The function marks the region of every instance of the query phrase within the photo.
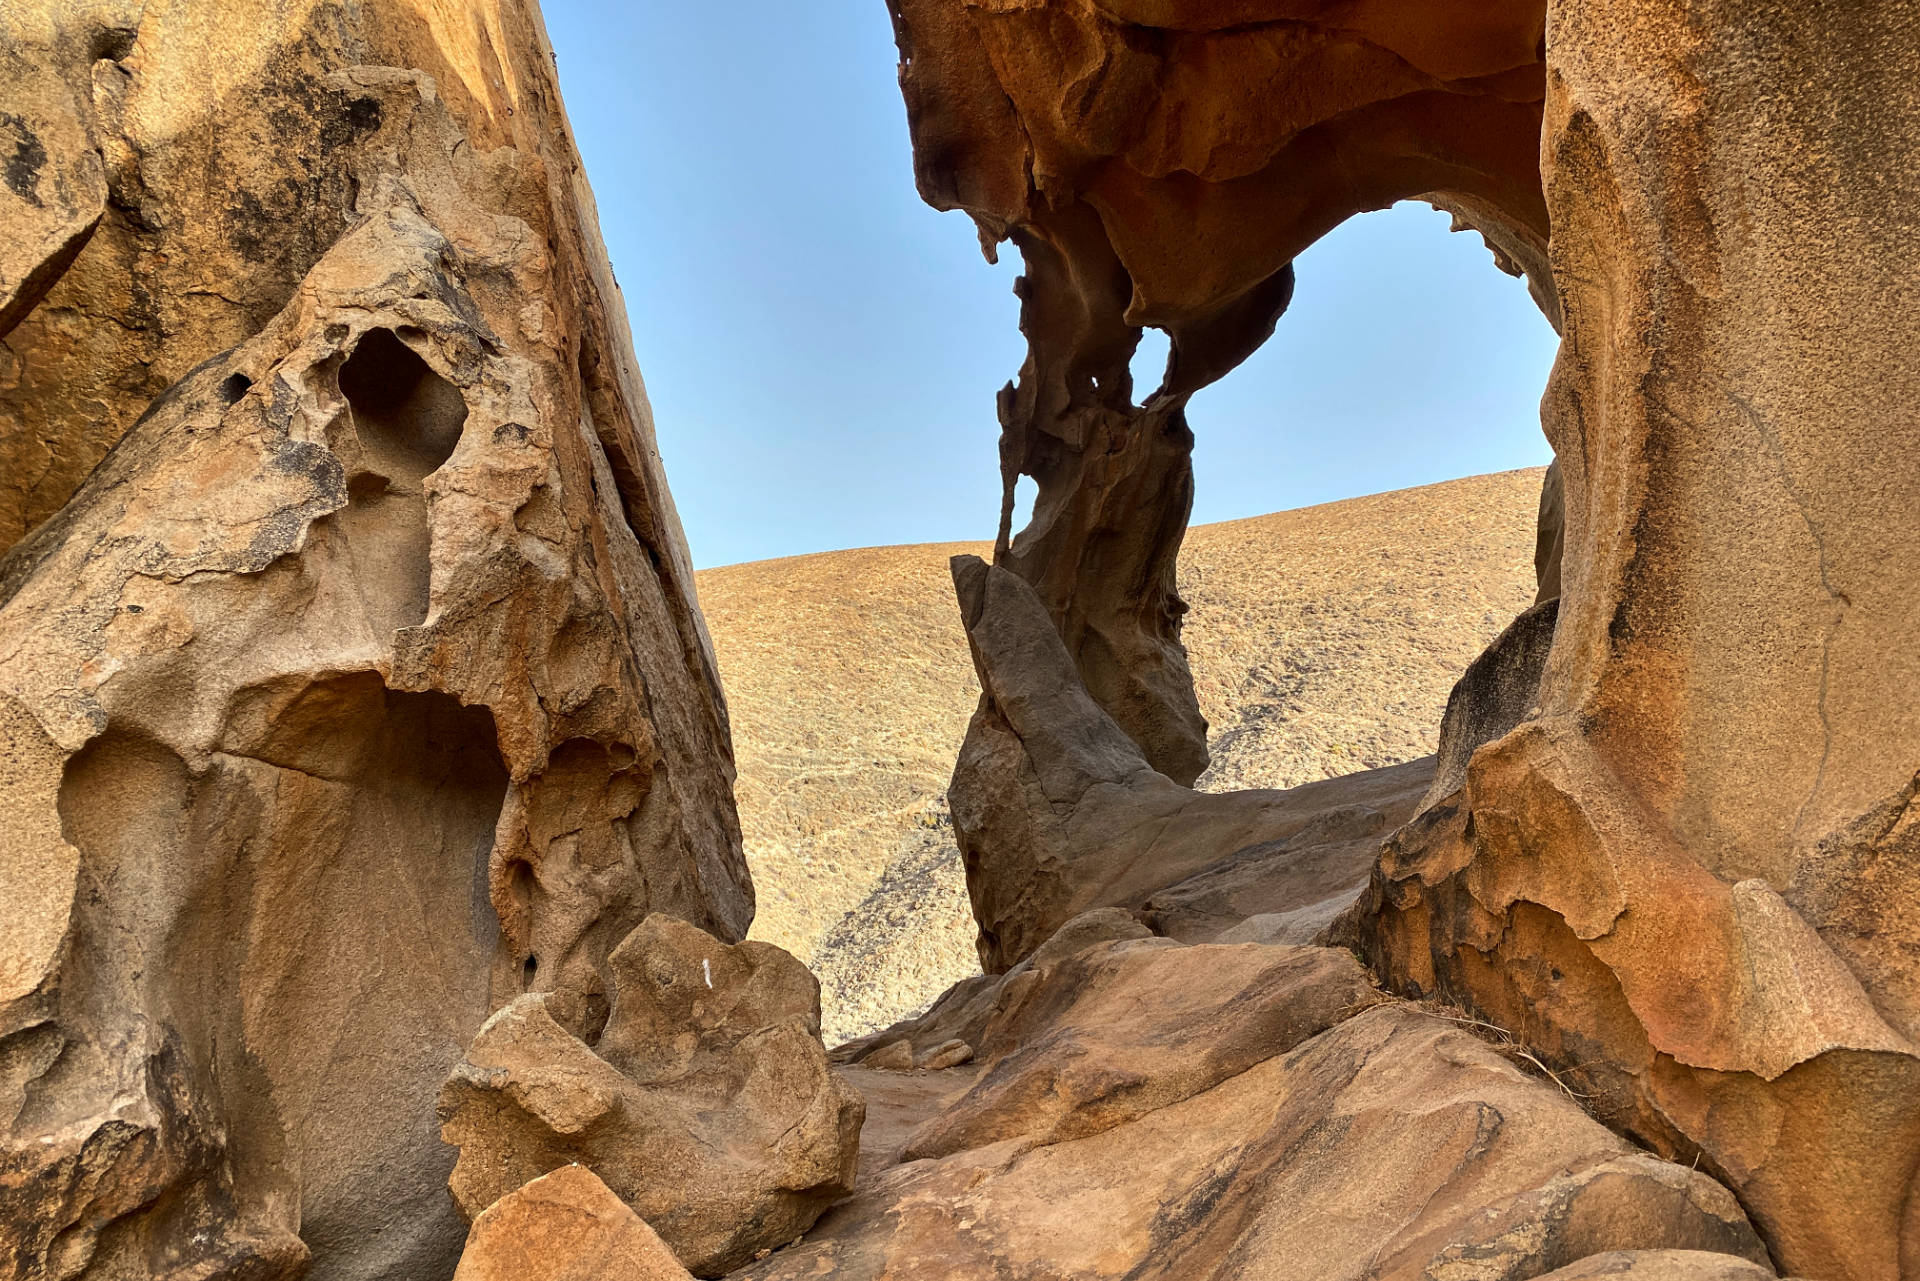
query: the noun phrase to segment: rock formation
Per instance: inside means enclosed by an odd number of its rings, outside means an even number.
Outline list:
[[[655,1232],[592,1173],[579,1165],[568,1165],[533,1180],[499,1200],[476,1217],[453,1281],[690,1281],[690,1276]]]
[[[988,251],[1010,239],[1024,254],[1021,325],[1030,349],[1018,381],[1000,394],[1003,505],[998,560],[1038,589],[1089,689],[1163,775],[1190,784],[1206,765],[1205,735],[1182,648],[1174,566],[1192,499],[1187,399],[1237,365],[1269,335],[1293,292],[1292,257],[1352,213],[1431,193],[1486,232],[1507,264],[1528,269],[1544,292],[1547,225],[1536,160],[1544,77],[1539,0],[1327,6],[1256,0],[1194,8],[1125,0],[987,6],[956,0],[892,0],[921,195],[937,208],[966,210]],[[1128,363],[1146,325],[1166,331],[1173,349],[1163,383],[1137,406]],[[1032,523],[1015,538],[1009,526],[1017,475],[1039,482]]]
[[[1398,991],[1453,999],[1522,1037],[1625,1134],[1727,1181],[1785,1267],[1855,1281],[1920,1276],[1920,946],[1916,607],[1900,567],[1920,560],[1910,303],[1920,292],[1910,144],[1920,133],[1915,5],[1699,4],[1667,0],[1310,6],[1279,0],[1185,7],[1120,0],[894,0],[921,193],[1022,250],[1027,365],[1001,399],[1003,473],[1038,479],[1034,523],[1014,537],[1004,515],[996,566],[1032,586],[1071,662],[1034,689],[989,686],[955,772],[955,811],[987,954],[1005,965],[1077,909],[1138,903],[1140,879],[1230,856],[1239,835],[1185,822],[1157,843],[1076,839],[1126,801],[1188,782],[1201,758],[1170,575],[1191,488],[1182,404],[1263,341],[1292,293],[1291,256],[1349,214],[1411,196],[1432,200],[1480,231],[1566,337],[1543,413],[1559,462],[1541,504],[1539,605],[1464,682],[1448,717],[1440,779],[1381,864],[1367,902],[1339,926]],[[1166,381],[1136,406],[1125,364],[1145,324],[1173,338]],[[961,602],[980,659],[982,591],[963,582]]]
[[[0,937],[0,1277],[260,1281],[563,1275],[706,1275],[1481,1278],[1920,1278],[1920,629],[1916,363],[1920,2],[1300,0],[892,0],[922,194],[1022,250],[1027,365],[1000,398],[1005,502],[994,561],[955,559],[962,620],[982,691],[950,789],[985,968],[917,1019],[826,1056],[814,979],[785,952],[740,940],[754,910],[732,800],[728,719],[607,264],[533,2],[60,0],[0,9]],[[1419,196],[1478,230],[1565,337],[1543,414],[1559,459],[1540,497],[1537,599],[1461,677],[1432,758],[1281,791],[1196,793],[1207,756],[1173,574],[1192,495],[1186,401],[1260,345],[1293,295],[1292,257],[1351,213]],[[1127,365],[1145,325],[1173,340],[1164,381],[1137,405]],[[1040,481],[1033,524],[1009,528],[1017,475]]]
[[[451,1276],[466,1229],[444,1186],[455,1155],[436,1136],[438,1086],[489,1012],[527,990],[561,993],[584,1020],[604,1001],[606,953],[651,911],[669,911],[731,940],[747,929],[753,906],[732,808],[725,713],[589,196],[565,127],[544,34],[531,5],[242,5],[61,3],[0,7],[0,131],[9,155],[0,268],[0,542],[16,542],[0,573],[0,1277],[350,1278]]]
[[[925,1010],[949,986],[978,972],[975,926],[945,790],[979,692],[947,565],[953,554],[991,555],[991,543],[859,549],[706,569],[697,574],[700,600],[725,684],[739,774],[735,791],[757,904],[752,936],[788,949],[820,977],[827,1043],[861,1037]],[[1449,690],[1467,665],[1536,594],[1534,516],[1543,491],[1539,469],[1458,480],[1188,529],[1179,558],[1180,593],[1194,606],[1182,631],[1212,757],[1196,791],[1288,787],[1433,754]]]
[[[1307,941],[1353,901],[1368,880],[1378,842],[1365,840],[1408,818],[1433,777],[1431,759],[1286,790],[1199,794],[1160,773],[1085,687],[1037,592],[1016,574],[965,555],[954,560],[954,577],[975,663],[985,694],[963,746],[950,794],[987,971],[1004,972],[1082,911],[1105,907],[1137,908],[1175,937],[1207,939],[1251,916],[1293,913],[1288,941]]]
[[[868,1085],[884,1140],[870,1145],[856,1196],[829,1213],[802,1243],[742,1272],[753,1278],[934,1276],[962,1279],[1012,1275],[1177,1278],[1188,1281],[1233,1277],[1533,1278],[1613,1249],[1703,1251],[1767,1277],[1766,1252],[1731,1195],[1705,1175],[1632,1149],[1548,1080],[1524,1074],[1462,1021],[1384,1000],[1345,951],[1259,944],[1185,945],[1161,938],[1112,938],[1112,919],[1079,921],[1040,949],[1023,975],[989,980],[999,992],[972,1030],[986,1061]]]
[[[831,1074],[819,1034],[819,985],[802,965],[777,947],[753,941],[730,947],[674,917],[650,916],[608,957],[611,1008],[589,1043],[565,1028],[567,994],[528,993],[489,1018],[442,1092],[443,1137],[461,1151],[450,1181],[455,1199],[472,1215],[538,1177],[575,1162],[588,1167],[650,1226],[697,1276],[718,1276],[803,1233],[833,1201],[852,1189],[864,1105],[859,1095]]]

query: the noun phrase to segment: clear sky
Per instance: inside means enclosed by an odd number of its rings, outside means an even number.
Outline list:
[[[636,0],[544,0],[568,108],[589,172],[656,416],[661,450],[698,567],[865,545],[992,538],[998,512],[995,393],[1024,357],[1012,287],[1018,252],[987,266],[964,214],[937,214],[917,200],[889,20],[882,0],[735,0],[727,5]],[[1476,235],[1448,235],[1448,218],[1420,204],[1354,219],[1300,258],[1295,299],[1274,338],[1243,367],[1193,400],[1188,416],[1196,436],[1196,524],[1548,461],[1537,410],[1556,340],[1519,282],[1499,273]],[[1164,341],[1135,362],[1142,392],[1157,382]]]

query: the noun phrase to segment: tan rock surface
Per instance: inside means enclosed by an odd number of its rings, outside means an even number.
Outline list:
[[[650,1227],[584,1166],[568,1165],[535,1179],[490,1205],[475,1218],[453,1281],[689,1281],[690,1275]]]
[[[919,1129],[903,1152],[906,1160],[943,1156],[1010,1140],[1036,1146],[1089,1136],[1191,1097],[1318,1034],[1380,999],[1352,954],[1332,949],[1249,945],[1184,947],[1166,938],[1100,943],[1034,969],[1032,980],[1009,988],[977,1040],[982,1073],[969,1092]]]
[[[1591,1257],[1548,1274],[1538,1281],[1602,1281],[1607,1278],[1629,1278],[1638,1281],[1766,1281],[1775,1275],[1770,1269],[1745,1259],[1700,1251],[1676,1250],[1652,1250],[1648,1251],[1616,1251]]]
[[[753,933],[806,959],[822,979],[829,1044],[912,1015],[977,968],[974,925],[943,793],[978,690],[953,599],[946,557],[981,545],[926,545],[834,553],[701,571],[698,585],[733,709],[741,819],[759,902]],[[1194,605],[1183,630],[1214,758],[1200,788],[1284,787],[1432,754],[1449,685],[1531,598],[1533,530],[1541,473],[1525,471],[1467,479],[1189,530],[1180,559],[1180,591]]]
[[[538,13],[515,0],[450,9],[427,4],[0,4],[0,50],[64,87],[85,134],[32,126],[48,155],[37,191],[48,210],[61,176],[104,162],[111,199],[103,225],[9,336],[0,387],[0,543],[65,502],[0,563],[0,1277],[347,1278],[451,1275],[466,1229],[443,1187],[454,1156],[435,1134],[435,1092],[489,1012],[527,989],[563,992],[581,1010],[603,997],[606,953],[651,910],[668,910],[738,938],[753,907],[731,802],[725,715],[618,303],[561,109]]]
[[[1157,917],[1156,902],[1196,926],[1211,915],[1221,930],[1240,923],[1232,902],[1187,901],[1166,906],[1160,897],[1227,866],[1258,860],[1274,868],[1278,884],[1247,907],[1265,913],[1319,910],[1330,920],[1366,888],[1375,846],[1343,824],[1327,825],[1328,811],[1371,812],[1376,833],[1408,820],[1432,781],[1433,758],[1286,789],[1195,793],[1150,767],[1145,755],[1086,689],[1038,594],[1017,574],[968,555],[953,559],[954,581],[983,694],[957,762],[950,795],[980,938],[981,965],[990,973],[1005,972],[1076,916],[1095,908],[1120,908]]]
[[[1900,567],[1920,559],[1915,370],[1906,300],[1920,296],[1909,168],[1889,161],[1920,135],[1920,8],[1907,3],[1833,15],[1791,0],[1735,6],[1610,2],[1553,8],[1543,158],[1567,335],[1545,402],[1546,427],[1562,461],[1566,514],[1559,623],[1528,721],[1475,753],[1461,785],[1383,869],[1374,955],[1403,990],[1438,991],[1526,1034],[1549,1062],[1568,1067],[1610,1121],[1657,1148],[1719,1172],[1742,1196],[1785,1269],[1854,1281],[1920,1277],[1920,875],[1917,599]]]
[[[755,941],[729,947],[676,918],[652,915],[609,956],[611,1007],[590,1045],[568,1029],[565,994],[523,995],[489,1019],[441,1093],[442,1137],[460,1150],[449,1184],[459,1205],[471,1215],[544,1173],[574,1162],[587,1166],[652,1227],[695,1275],[718,1276],[799,1235],[854,1184],[864,1103],[831,1072],[819,1036],[818,985],[804,967],[777,947]]]
[[[1035,586],[1086,692],[1162,778],[1185,783],[1199,756],[1171,567],[1189,508],[1185,398],[1259,346],[1291,296],[1290,257],[1349,214],[1411,196],[1454,209],[1529,279],[1565,341],[1543,406],[1562,502],[1541,505],[1539,598],[1559,598],[1555,635],[1465,702],[1453,741],[1478,750],[1400,839],[1355,935],[1397,989],[1448,997],[1523,1033],[1541,1057],[1580,1076],[1608,1121],[1662,1152],[1716,1171],[1738,1190],[1783,1266],[1857,1281],[1920,1277],[1920,869],[1913,812],[1920,781],[1920,602],[1903,567],[1920,561],[1913,302],[1920,294],[1911,152],[1920,133],[1920,6],[1622,0],[1572,4],[1173,5],[1042,0],[1012,5],[896,0],[903,81],[923,197],[971,213],[988,248],[1010,238],[1022,252],[1027,366],[1001,398],[1003,476],[1041,483],[1030,528],[1000,531],[995,561]],[[1043,781],[1052,751],[1014,752],[1005,709],[975,718],[953,790],[995,795],[1002,820],[967,847],[972,885],[1028,885],[1046,829],[1079,803]],[[1125,368],[1144,324],[1167,329],[1175,351],[1162,388],[1137,403]],[[1046,918],[1006,901],[984,916]]]
[[[963,1279],[1006,1276],[1147,1277],[1186,1281],[1273,1276],[1407,1279],[1466,1274],[1489,1281],[1522,1281],[1610,1249],[1681,1248],[1766,1258],[1731,1195],[1703,1175],[1631,1150],[1551,1084],[1523,1075],[1492,1048],[1444,1020],[1398,1006],[1368,1011],[1204,1091],[1096,1133],[1036,1147],[1020,1139],[879,1171],[854,1198],[831,1211],[805,1240],[740,1274],[758,1281],[830,1275],[850,1281],[923,1275]],[[1172,945],[1153,954],[1167,959],[1189,950]]]

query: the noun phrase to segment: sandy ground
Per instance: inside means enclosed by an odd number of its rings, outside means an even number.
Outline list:
[[[978,970],[963,876],[942,793],[978,692],[946,573],[951,554],[990,552],[985,543],[867,548],[705,570],[697,582],[731,705],[742,825],[760,904],[753,935],[792,950],[820,975],[829,1045],[919,1011],[951,983]],[[1525,469],[1191,529],[1181,560],[1181,592],[1192,606],[1185,634],[1214,759],[1201,788],[1284,787],[1431,753],[1448,690],[1469,661],[1533,598],[1533,529],[1542,471]]]

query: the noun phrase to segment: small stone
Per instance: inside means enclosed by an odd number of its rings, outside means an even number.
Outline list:
[[[939,1070],[969,1062],[974,1057],[974,1048],[961,1039],[951,1039],[930,1048],[915,1060],[914,1067],[921,1070]]]

